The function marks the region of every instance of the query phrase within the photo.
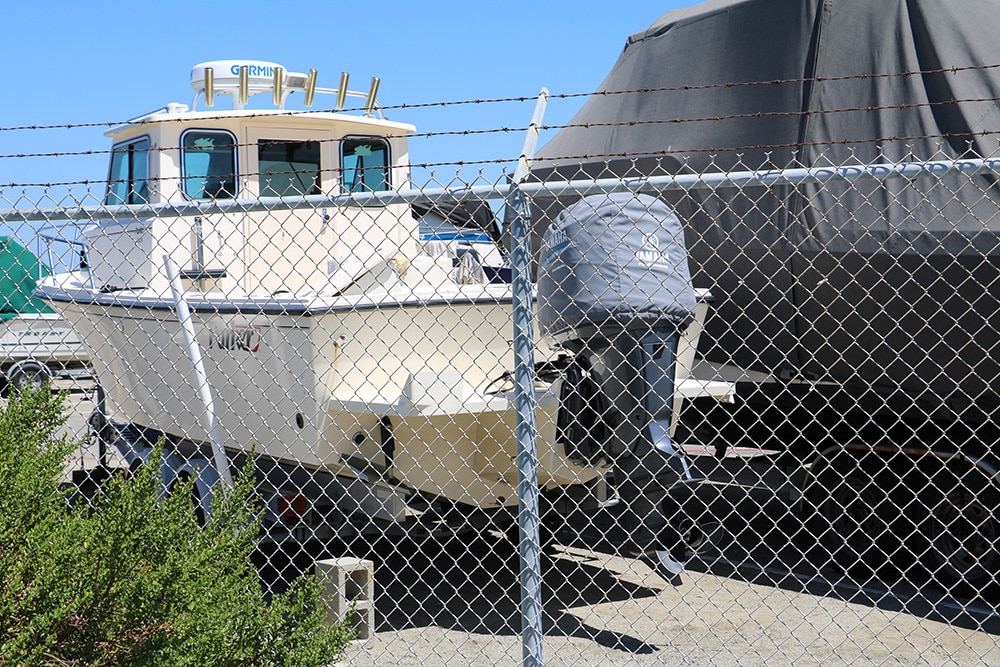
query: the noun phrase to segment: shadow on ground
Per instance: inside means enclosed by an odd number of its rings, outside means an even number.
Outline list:
[[[995,590],[967,598],[950,594],[911,561],[903,568],[891,562],[862,577],[835,567],[803,513],[774,494],[745,493],[724,512],[714,547],[691,560],[688,569],[724,578],[810,595],[823,597],[1000,635]],[[489,531],[440,540],[383,539],[350,549],[342,545],[327,545],[288,561],[295,564],[283,569],[281,558],[267,557],[263,579],[272,582],[309,567],[314,559],[350,554],[371,559],[376,563],[376,633],[431,627],[487,636],[517,636],[522,632],[518,547],[502,533]],[[669,585],[638,560],[621,557],[619,547],[627,538],[611,510],[576,517],[564,525],[542,557],[543,634],[583,639],[607,648],[639,654],[654,653],[661,649],[633,635],[590,626],[572,610],[654,597]],[[622,558],[620,568],[608,568],[609,559]]]

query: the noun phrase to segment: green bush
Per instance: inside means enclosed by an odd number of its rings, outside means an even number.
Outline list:
[[[200,528],[191,507],[191,487],[162,498],[156,465],[145,465],[132,479],[114,478],[91,508],[80,502],[70,508],[69,491],[60,487],[66,457],[78,444],[56,435],[63,421],[64,399],[47,391],[13,394],[0,417],[0,665],[144,665],[195,666],[328,665],[340,655],[351,637],[346,625],[328,626],[319,584],[313,577],[300,577],[287,592],[266,600],[250,559],[258,532],[260,514],[253,500],[252,474],[243,474],[233,490],[212,506],[212,519]]]

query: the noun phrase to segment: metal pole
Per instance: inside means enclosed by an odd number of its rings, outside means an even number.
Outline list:
[[[514,395],[517,453],[519,509],[518,514],[522,626],[522,664],[533,667],[542,665],[543,608],[541,597],[537,431],[535,419],[535,392],[533,306],[531,276],[530,207],[527,198],[518,186],[527,176],[529,163],[537,143],[539,127],[546,107],[548,91],[543,89],[539,95],[518,165],[513,175],[507,205],[514,215],[509,217],[512,248],[511,254],[515,377]]]
[[[203,418],[205,427],[208,432],[216,468],[220,478],[229,489],[233,486],[229,463],[222,444],[214,411],[214,405],[200,349],[194,331],[193,322],[188,305],[184,297],[179,268],[168,255],[163,255],[163,261],[169,279],[176,312],[182,329],[187,349],[187,354],[194,367],[195,380],[203,407]]]
[[[567,180],[524,183],[520,186],[526,195],[541,194],[552,196],[568,193],[578,196],[602,193],[629,192],[660,193],[765,185],[840,182],[882,182],[899,178],[912,179],[960,174],[967,176],[985,175],[1000,176],[1000,158],[876,164],[838,167],[821,167],[672,175],[650,177]],[[249,199],[173,202],[159,204],[63,207],[44,209],[0,209],[0,221],[6,224],[79,220],[90,222],[101,219],[163,217],[185,217],[223,213],[275,212],[307,207],[315,209],[462,200],[470,198],[489,199],[510,198],[514,186],[496,184],[447,188],[430,188],[298,197],[264,197]],[[537,128],[529,128],[528,135],[537,139]]]

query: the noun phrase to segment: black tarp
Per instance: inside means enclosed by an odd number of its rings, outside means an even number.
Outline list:
[[[997,156],[1000,125],[1000,42],[1000,0],[713,0],[665,14],[646,30],[632,35],[598,91],[572,120],[539,150],[531,178],[540,180],[638,174],[695,173]],[[904,180],[856,185],[840,183],[695,191],[664,196],[684,221],[695,286],[710,288],[717,299],[700,348],[707,358],[782,376],[828,379],[964,405],[1000,397],[1000,271],[1000,193],[991,177],[950,176],[940,179]],[[535,203],[536,242],[551,219],[573,201],[540,197]]]

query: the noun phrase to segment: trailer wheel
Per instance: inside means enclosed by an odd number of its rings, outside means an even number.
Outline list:
[[[26,389],[38,390],[53,379],[51,371],[45,364],[33,359],[17,362],[10,370],[8,374],[8,381],[9,389],[16,391],[22,391]]]
[[[819,518],[820,541],[834,562],[845,571],[863,575],[873,574],[882,567],[892,565],[903,543],[893,529],[893,522],[899,513],[894,507],[887,489],[893,488],[876,480],[882,469],[887,469],[886,461],[876,456],[860,456],[842,455],[825,464],[818,474],[812,495]]]
[[[190,497],[192,505],[192,509],[198,526],[203,528],[206,524],[206,518],[201,496],[196,483],[192,480],[192,476],[186,472],[182,472],[174,482],[170,485],[170,493],[171,495],[182,489],[186,486],[191,486]]]
[[[993,488],[977,493],[966,485],[948,491],[931,504],[929,517],[921,524],[921,531],[927,541],[929,566],[935,579],[954,591],[967,594],[980,592],[993,582],[1000,571],[1000,525],[994,513],[1000,494]]]

